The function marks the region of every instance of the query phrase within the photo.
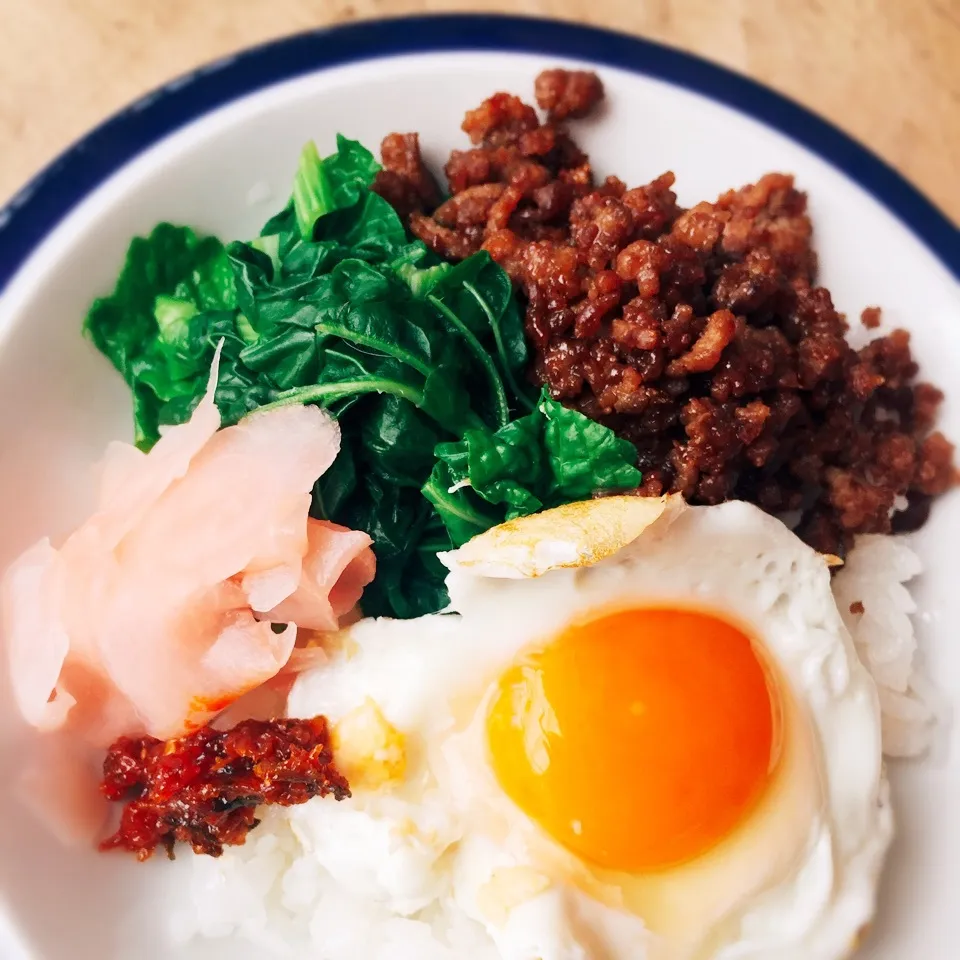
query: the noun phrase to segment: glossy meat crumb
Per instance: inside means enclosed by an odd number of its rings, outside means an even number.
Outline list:
[[[670,171],[632,189],[614,176],[600,182],[562,121],[587,115],[602,101],[603,87],[589,72],[547,69],[535,81],[535,97],[546,118],[513,94],[497,93],[466,114],[463,126],[473,146],[452,153],[445,169],[452,196],[433,210],[424,205],[409,216],[410,229],[437,254],[458,261],[483,248],[507,270],[526,304],[526,330],[537,357],[530,375],[563,402],[608,425],[636,446],[644,480],[639,494],[682,493],[691,503],[714,504],[733,498],[754,502],[770,513],[800,515],[797,532],[821,552],[843,556],[856,534],[914,529],[926,520],[932,498],[956,483],[952,444],[931,429],[941,393],[917,381],[907,332],[896,330],[856,351],[846,340],[848,324],[816,277],[817,265],[806,198],[788,174],[769,173],[756,182],[685,209],[678,204]],[[880,324],[880,308],[868,307],[860,319],[868,330]],[[643,117],[635,117],[637,150],[643,152]]]
[[[404,216],[425,209],[433,209],[440,201],[440,190],[435,180],[423,162],[418,135],[393,133],[387,136],[381,143],[382,170],[377,173],[373,189],[387,200]]]
[[[351,796],[347,782],[334,766],[327,722],[323,716],[307,720],[244,721],[223,732],[206,726],[178,740],[161,741],[151,737],[118,739],[110,748],[104,762],[101,789],[107,800],[126,801],[118,831],[100,845],[103,850],[119,848],[134,852],[140,861],[148,859],[159,844],[172,860],[175,842],[189,843],[195,852],[219,857],[225,845],[240,845],[257,825],[256,807],[267,804],[294,805],[331,794],[338,800]]]

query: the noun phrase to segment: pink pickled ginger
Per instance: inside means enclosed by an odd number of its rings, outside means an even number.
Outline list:
[[[368,535],[307,517],[314,483],[332,464],[341,444],[337,423],[317,407],[289,406],[255,414],[222,431],[211,388],[187,423],[170,429],[147,455],[126,444],[112,444],[105,456],[98,509],[57,551],[45,539],[27,551],[11,566],[0,587],[4,630],[16,703],[25,719],[38,729],[71,731],[102,747],[120,735],[148,734],[163,739],[179,736],[205,723],[239,697],[280,673],[294,652],[298,625],[313,630],[333,630],[374,576],[375,563]]]

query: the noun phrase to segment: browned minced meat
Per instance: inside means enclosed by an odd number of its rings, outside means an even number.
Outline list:
[[[587,116],[603,98],[603,86],[598,76],[590,71],[572,71],[561,69],[544,70],[537,78],[535,84],[535,97],[540,108],[545,111],[551,121],[560,121],[572,118],[581,118]]]
[[[864,308],[861,314],[861,322],[863,326],[869,329],[874,329],[880,326],[882,312],[880,307],[873,306]]]
[[[436,181],[423,162],[417,133],[405,134],[393,133],[382,140],[381,151],[383,169],[377,175],[373,189],[391,203],[403,217],[416,211],[433,210],[440,201],[441,193]]]
[[[175,841],[189,842],[195,852],[219,857],[225,845],[244,844],[247,834],[259,824],[255,809],[262,804],[292,805],[332,793],[338,800],[350,796],[348,783],[334,766],[327,722],[323,716],[310,719],[246,720],[223,732],[206,726],[180,739],[163,741],[150,737],[118,739],[110,748],[104,762],[101,790],[107,799],[126,801],[118,831],[100,845],[103,850],[121,848],[134,852],[140,861],[148,859],[160,844],[172,860]]]
[[[952,444],[931,429],[941,394],[932,386],[917,383],[907,332],[898,330],[855,351],[846,341],[847,323],[816,279],[817,264],[805,197],[788,174],[768,173],[757,182],[685,210],[678,205],[670,171],[632,190],[614,176],[598,184],[587,158],[560,121],[588,114],[602,99],[602,85],[592,74],[549,69],[536,80],[536,97],[547,118],[515,96],[499,92],[465,115],[463,126],[474,146],[452,152],[445,169],[452,197],[434,208],[401,206],[414,233],[439,255],[456,261],[484,248],[508,271],[526,303],[526,330],[536,356],[532,377],[548,385],[554,397],[613,428],[635,444],[644,478],[640,494],[681,493],[693,503],[715,504],[731,498],[748,500],[775,514],[799,513],[798,533],[822,552],[843,556],[854,534],[915,528],[926,519],[931,498],[956,482]],[[643,151],[642,118],[635,118],[638,150]],[[868,328],[880,318],[872,307],[862,317]]]

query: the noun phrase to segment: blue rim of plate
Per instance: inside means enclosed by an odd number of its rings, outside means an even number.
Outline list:
[[[387,57],[429,52],[496,51],[581,60],[645,75],[692,91],[733,108],[792,138],[833,165],[869,192],[911,230],[959,280],[960,276],[960,231],[928,199],[887,164],[839,129],[787,98],[747,78],[689,54],[650,41],[615,32],[558,21],[512,16],[455,14],[353,23],[296,35],[255,47],[187,74],[128,106],[70,147],[23,188],[0,213],[0,292],[48,235],[87,195],[141,152],[198,117],[269,86],[327,68]]]

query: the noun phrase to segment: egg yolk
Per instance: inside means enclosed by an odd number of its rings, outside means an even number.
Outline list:
[[[636,872],[660,869],[698,857],[731,833],[761,797],[774,772],[778,757],[780,710],[771,678],[746,633],[719,617],[690,609],[628,609],[571,626],[541,649],[518,662],[501,677],[486,721],[492,768],[508,796],[557,841],[581,857],[603,868]]]

